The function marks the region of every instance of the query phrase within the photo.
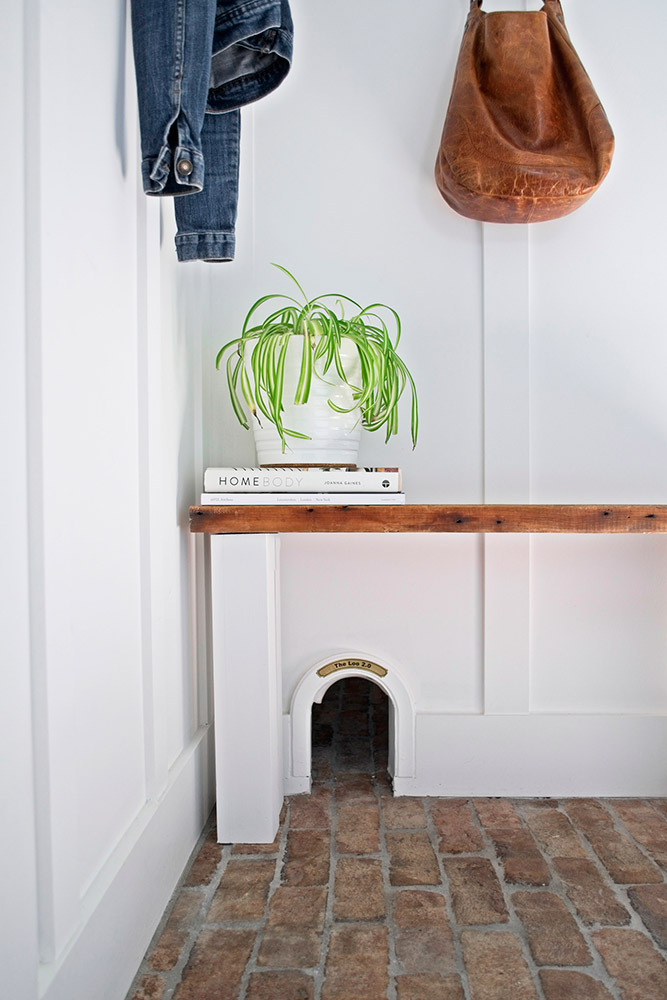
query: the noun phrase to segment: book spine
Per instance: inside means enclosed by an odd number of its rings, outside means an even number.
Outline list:
[[[204,492],[242,493],[263,492],[373,492],[382,493],[399,492],[402,487],[400,470],[369,470],[363,469],[352,471],[313,469],[240,469],[208,468],[204,476]]]
[[[405,494],[396,492],[383,494],[363,493],[271,493],[216,493],[209,492],[201,494],[201,506],[265,505],[269,506],[306,505],[310,506],[325,505],[376,505],[383,506],[405,504]]]

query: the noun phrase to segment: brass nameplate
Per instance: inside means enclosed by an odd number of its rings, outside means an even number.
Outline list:
[[[374,662],[360,659],[354,659],[350,658],[330,662],[317,670],[317,674],[321,677],[325,677],[335,672],[346,669],[358,669],[367,671],[374,674],[379,677],[384,677],[388,672],[386,668]]]

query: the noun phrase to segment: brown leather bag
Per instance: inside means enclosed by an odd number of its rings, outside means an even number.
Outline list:
[[[452,93],[436,163],[436,184],[447,203],[462,215],[475,220],[505,223],[524,223],[551,220],[571,213],[592,195],[609,171],[615,140],[603,108],[567,34],[559,0],[546,0],[540,11],[482,12],[482,0],[472,0],[458,59]]]

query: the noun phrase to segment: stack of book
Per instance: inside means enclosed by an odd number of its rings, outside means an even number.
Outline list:
[[[396,468],[331,468],[327,467],[273,468],[206,468],[204,480],[204,491],[201,496],[201,505],[353,505],[395,505],[405,503],[400,470]]]

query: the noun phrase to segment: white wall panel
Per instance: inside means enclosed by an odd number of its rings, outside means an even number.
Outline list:
[[[186,511],[201,472],[201,406],[199,331],[179,310],[179,274],[169,232],[161,249],[160,204],[148,204],[140,185],[134,85],[125,0],[98,9],[31,0],[11,23],[8,67],[22,94],[12,107],[20,119],[17,140],[25,133],[25,164],[14,194],[12,258],[3,262],[3,277],[12,281],[12,353],[2,374],[12,375],[13,393],[2,396],[14,415],[3,420],[4,453],[13,459],[16,501],[25,507],[16,519],[11,564],[16,604],[12,659],[22,675],[2,703],[21,727],[2,790],[13,802],[5,829],[9,849],[17,842],[15,877],[4,879],[7,909],[21,938],[16,946],[3,934],[3,980],[16,1000],[86,996],[122,1000],[213,802],[212,743],[208,719],[207,640],[194,634],[202,594],[203,550],[189,535]]]
[[[626,714],[667,714],[667,676],[664,666],[667,661],[667,541],[664,537],[546,536],[533,539],[531,640],[532,666],[530,680],[532,710],[540,712],[592,712]]]
[[[532,229],[531,451],[532,497],[535,501],[620,503],[664,502],[667,495],[667,417],[663,376],[667,365],[667,307],[662,289],[667,261],[662,234],[667,223],[667,207],[647,183],[646,162],[667,155],[667,122],[664,103],[646,98],[665,89],[660,67],[667,29],[664,11],[657,2],[644,9],[645,17],[624,19],[621,5],[571,3],[565,13],[570,32],[595,83],[616,135],[616,150],[610,174],[591,201],[571,217]],[[667,712],[664,670],[667,636],[665,628],[665,546],[662,539],[537,539],[533,540],[531,704],[539,711]]]
[[[367,303],[383,301],[397,308],[404,326],[401,352],[419,383],[422,422],[418,450],[412,453],[409,438],[409,401],[402,412],[400,437],[385,445],[382,432],[368,436],[362,447],[362,464],[399,465],[406,471],[406,489],[411,502],[481,500],[482,479],[481,320],[481,227],[455,216],[445,205],[433,183],[433,166],[448,97],[449,80],[465,15],[462,4],[455,11],[431,0],[408,12],[402,3],[344,0],[333,9],[325,0],[296,0],[292,6],[296,26],[293,70],[278,90],[243,115],[240,218],[236,262],[212,274],[214,333],[208,350],[210,367],[217,347],[235,335],[249,305],[265,290],[291,291],[285,279],[269,265],[275,260],[294,272],[310,295],[336,290]],[[246,465],[255,461],[251,437],[238,434],[226,400],[220,404],[225,422],[210,461]],[[223,375],[212,381],[221,395]]]
[[[340,534],[335,536],[287,535],[281,538],[281,604],[283,612],[283,683],[284,711],[288,711],[294,688],[303,675],[318,659],[357,648],[382,661],[382,655],[399,667],[403,679],[409,687],[419,712],[476,712],[482,709],[480,550],[475,536],[381,535]]]
[[[76,795],[77,837],[66,842],[84,884],[93,876],[144,802],[144,785],[140,658],[141,642],[138,511],[139,501],[136,293],[136,150],[132,141],[132,166],[128,170],[126,142],[119,147],[117,126],[125,121],[124,7],[116,5],[97,13],[57,4],[42,7],[41,124],[41,270],[45,564],[45,596],[48,626],[46,667],[50,680],[57,671],[69,696],[59,701],[63,731],[59,744],[72,748]],[[74,148],[65,140],[72,122],[85,123],[85,137]],[[62,59],[75,37],[88,38],[75,59]],[[106,81],[99,87],[81,87],[81,79]],[[91,44],[92,40],[112,39],[114,44]],[[60,197],[55,180],[63,182]]]
[[[586,63],[616,135],[616,150],[609,175],[594,197],[572,217],[533,227],[531,256],[533,297],[531,426],[534,500],[571,502],[663,502],[667,493],[667,411],[664,398],[664,374],[667,364],[667,301],[664,294],[666,205],[649,177],[648,164],[663,162],[667,153],[667,110],[657,95],[664,92],[662,61],[667,25],[664,8],[656,1],[645,6],[640,16],[629,16],[621,4],[584,3],[579,0],[565,11],[570,32]]]
[[[362,462],[402,466],[408,502],[664,502],[667,492],[667,410],[664,405],[667,317],[664,294],[666,209],[647,165],[664,161],[666,134],[661,69],[667,26],[661,4],[654,0],[635,18],[619,0],[569,0],[564,11],[571,37],[594,81],[616,134],[617,148],[610,175],[589,203],[567,218],[529,227],[480,226],[453,213],[438,195],[432,172],[468,2],[427,0],[409,9],[397,0],[331,3],[322,0],[294,0],[295,54],[293,70],[280,89],[245,115],[237,263],[209,274],[210,314],[204,359],[210,431],[207,463],[252,464],[252,439],[237,428],[213,363],[216,348],[235,335],[248,305],[263,292],[285,287],[268,262],[284,263],[314,292],[336,288],[363,300],[383,299],[397,306],[404,321],[404,350],[420,389],[420,444],[412,454],[405,432],[387,447],[372,434],[362,443]],[[421,711],[441,713],[444,733],[448,713],[484,711],[489,754],[502,752],[501,719],[540,713],[610,713],[609,740],[628,713],[665,713],[664,547],[661,539],[488,538],[484,544],[411,536],[400,539],[285,537],[282,548],[284,696],[311,662],[342,646],[378,647],[408,671]],[[485,10],[539,8],[539,2],[486,0]],[[661,767],[647,758],[647,788],[659,787]],[[623,786],[631,789],[640,757],[629,763]],[[578,747],[586,746],[584,723],[577,730]],[[543,763],[557,759],[545,742]],[[528,720],[525,733],[541,732]],[[591,783],[601,774],[591,763]]]

